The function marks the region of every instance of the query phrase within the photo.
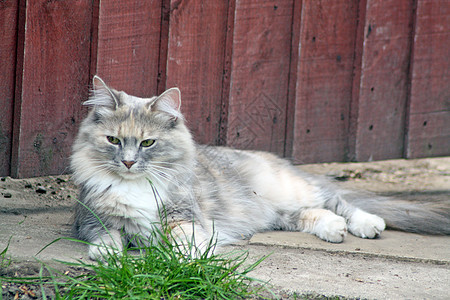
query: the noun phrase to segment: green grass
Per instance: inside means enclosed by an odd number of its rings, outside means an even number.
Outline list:
[[[6,246],[0,253],[0,269],[1,269],[5,268],[9,266],[11,262],[10,258],[7,255],[7,253],[10,243],[12,237],[10,237]]]
[[[246,262],[248,252],[234,252],[223,254],[214,255],[215,242],[212,237],[206,250],[202,253],[198,252],[192,244],[182,245],[173,242],[170,232],[160,226],[154,226],[153,235],[146,241],[144,246],[125,249],[121,252],[111,251],[104,255],[102,260],[95,262],[59,262],[68,267],[73,267],[86,270],[77,276],[70,276],[49,267],[42,266],[39,276],[24,278],[0,278],[0,281],[40,286],[42,298],[46,300],[45,288],[50,288],[55,299],[208,299],[240,299],[258,296],[264,285],[257,287],[253,284],[256,280],[247,275],[266,257],[264,257],[250,264]],[[185,253],[197,253],[195,259]],[[5,257],[7,248],[0,254]]]
[[[212,253],[215,244],[211,243],[207,250],[197,258],[193,259],[186,255],[185,247],[170,242],[164,233],[155,230],[154,240],[150,242],[151,246],[145,246],[134,249],[125,249],[121,254],[110,252],[104,256],[103,260],[96,263],[88,264],[80,262],[75,265],[92,271],[76,278],[70,278],[64,283],[57,283],[61,299],[94,299],[98,298],[135,299],[234,299],[247,297],[258,292],[250,283],[255,280],[247,276],[263,259],[244,267],[247,256],[246,252],[239,254],[216,255]]]

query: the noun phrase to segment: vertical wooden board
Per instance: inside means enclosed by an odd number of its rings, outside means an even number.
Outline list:
[[[118,90],[123,90],[132,95],[142,97],[153,96],[157,94],[158,72],[161,20],[161,0],[149,0],[105,1],[95,0],[97,15],[94,20],[94,34],[97,38],[92,49],[93,60],[91,73],[99,75],[107,84]]]
[[[251,0],[247,1],[236,1],[230,95],[229,100],[229,107],[227,141],[228,145],[243,149],[257,149],[270,151],[283,156],[284,151],[286,116],[286,111],[288,92],[289,70],[293,5],[293,0],[264,1],[260,0]]]
[[[167,63],[169,32],[170,10],[170,0],[161,0],[161,15],[160,34],[158,66],[157,91],[157,95],[161,94],[165,91],[166,87]]]
[[[409,0],[367,0],[363,50],[358,106],[355,151],[357,161],[367,161],[402,157],[403,149],[406,99],[408,94],[408,83],[414,2]]]
[[[407,138],[406,139],[406,157],[411,158],[433,156],[450,155],[450,61],[449,57],[450,41],[450,2],[445,0],[419,0],[417,6],[411,77],[411,88]]]
[[[216,0],[212,1],[195,0],[193,1],[171,1],[171,9],[167,61],[166,88],[176,86],[180,88],[182,97],[182,110],[187,120],[187,125],[193,132],[196,142],[210,144],[216,144],[218,138],[222,92],[222,86],[227,27],[227,20],[228,10],[227,1]]]
[[[358,4],[358,17],[357,21],[355,43],[353,65],[352,88],[352,94],[350,108],[348,138],[347,161],[356,161],[356,142],[359,108],[359,98],[361,85],[362,63],[364,40],[367,0],[360,0]]]
[[[349,123],[350,105],[352,94],[352,78],[355,40],[358,14],[358,1],[334,0],[336,1],[303,1],[298,64],[294,129],[293,157],[295,162],[300,163],[339,161],[347,160],[347,136]]]
[[[412,113],[409,117],[409,133],[407,141],[408,145],[406,156],[409,158],[430,157],[437,156],[446,156],[450,155],[450,112],[448,108],[441,111],[428,112],[424,113]]]
[[[1,64],[0,75],[0,159],[0,176],[5,176],[10,175],[11,143],[12,143],[12,127],[14,91],[16,56],[17,22],[18,10],[18,0],[9,0],[0,2],[0,29],[0,42],[0,60]]]
[[[289,159],[295,162],[293,155],[295,122],[295,114],[297,90],[297,78],[299,66],[299,53],[300,38],[302,14],[302,0],[293,0],[293,14],[291,42],[289,73],[288,93],[287,97],[286,118],[286,130],[285,139],[284,156]]]
[[[82,112],[80,103],[87,97],[89,65],[91,19],[91,1],[85,0],[51,1],[41,0],[26,1],[23,16],[24,20],[19,41],[24,49],[20,54],[20,63],[17,67],[16,96],[14,118],[14,137],[11,174],[15,177],[29,177],[53,174],[60,174],[68,171],[69,157],[72,143]]]
[[[228,12],[225,44],[223,72],[222,87],[221,105],[220,109],[219,130],[218,138],[216,144],[222,146],[227,144],[228,117],[229,107],[229,100],[231,85],[232,57],[233,59],[233,36],[235,20],[235,16],[236,0],[229,0],[228,3]]]

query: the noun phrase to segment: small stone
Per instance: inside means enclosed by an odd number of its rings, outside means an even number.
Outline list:
[[[12,194],[8,192],[3,194],[4,198],[12,198]]]
[[[65,179],[61,178],[57,177],[59,178],[56,178],[56,181],[59,185],[60,183],[64,183],[67,181]]]
[[[43,194],[47,193],[47,189],[43,186],[38,186],[36,190],[36,193]]]

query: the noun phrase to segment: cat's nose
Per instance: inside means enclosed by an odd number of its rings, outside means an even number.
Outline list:
[[[129,169],[136,163],[135,161],[131,161],[123,160],[122,163]]]

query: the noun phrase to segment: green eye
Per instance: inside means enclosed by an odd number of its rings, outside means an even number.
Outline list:
[[[108,142],[109,142],[114,145],[120,145],[121,143],[119,139],[115,137],[111,136],[107,136],[107,138]]]
[[[152,139],[148,139],[143,141],[142,141],[140,145],[143,147],[148,147],[152,146],[155,142],[156,141]]]

